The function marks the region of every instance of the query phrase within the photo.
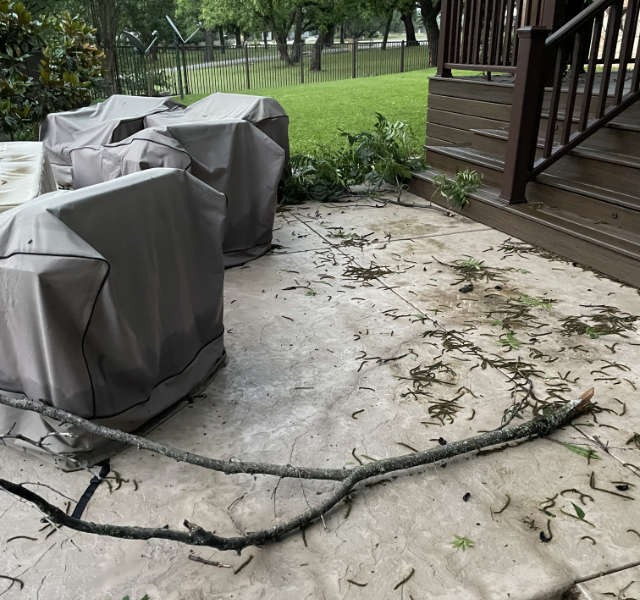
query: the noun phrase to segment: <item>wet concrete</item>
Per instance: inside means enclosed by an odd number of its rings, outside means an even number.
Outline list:
[[[639,354],[640,298],[637,291],[519,243],[496,231],[432,207],[413,208],[360,200],[351,204],[297,206],[278,213],[274,252],[244,267],[226,272],[225,321],[229,362],[205,392],[150,434],[153,439],[208,455],[320,466],[351,465],[437,445],[439,438],[454,441],[498,426],[515,402],[519,419],[595,387],[599,410],[541,440],[406,473],[355,491],[349,505],[341,504],[321,522],[268,547],[246,549],[241,556],[162,541],[124,541],[61,530],[46,538],[38,511],[6,494],[0,494],[0,574],[21,578],[24,590],[0,580],[0,598],[140,598],[147,593],[152,600],[258,598],[507,598],[526,599],[574,597],[601,598],[610,591],[632,597],[638,590],[623,587],[640,576],[632,566],[640,561],[640,447]],[[224,476],[130,449],[115,456],[111,464],[127,482],[100,487],[87,509],[87,520],[179,528],[185,518],[226,536],[269,526],[318,502],[335,484],[276,480],[270,477]],[[0,447],[0,476],[17,481],[46,483],[73,500],[83,492],[90,476],[85,472],[64,474],[39,461]],[[64,508],[66,498],[40,485],[32,488]],[[193,554],[233,566],[221,569],[188,559]],[[466,551],[455,547],[456,535],[472,541]],[[253,560],[235,575],[233,570],[251,556]],[[37,538],[9,540],[17,534]]]

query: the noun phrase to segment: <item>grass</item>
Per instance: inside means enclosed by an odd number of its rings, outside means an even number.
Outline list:
[[[372,129],[377,111],[392,121],[398,120],[408,123],[416,139],[416,152],[419,152],[425,136],[428,77],[435,74],[435,68],[400,74],[282,87],[253,89],[242,93],[274,97],[282,106],[290,117],[290,137],[293,154],[313,151],[318,146],[333,146],[338,143],[343,143],[338,134],[339,129],[356,132]],[[183,103],[191,104],[205,95],[186,95]]]

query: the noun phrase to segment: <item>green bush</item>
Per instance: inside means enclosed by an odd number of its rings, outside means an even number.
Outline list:
[[[102,67],[103,53],[96,48],[94,30],[79,19],[66,14],[35,19],[22,3],[12,0],[0,0],[0,129],[12,139],[31,128],[50,112],[77,108],[91,103],[91,90],[102,80]]]
[[[411,179],[411,171],[424,168],[423,160],[414,156],[412,149],[415,145],[408,124],[400,122],[391,122],[378,112],[373,130],[352,134],[345,132],[339,134],[347,140],[347,145],[336,149],[319,146],[314,154],[294,155],[291,159],[291,172],[284,182],[282,194],[284,204],[296,204],[309,200],[330,201],[353,194],[352,190],[353,186],[366,185],[369,191],[381,189],[385,185],[401,188]]]

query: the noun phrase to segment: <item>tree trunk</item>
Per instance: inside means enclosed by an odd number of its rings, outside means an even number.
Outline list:
[[[383,35],[383,39],[381,47],[381,50],[386,50],[390,28],[392,22],[393,16],[393,10],[391,10],[388,15],[385,25]]]
[[[322,65],[322,51],[325,45],[327,38],[327,33],[321,30],[318,35],[317,39],[314,45],[312,55],[310,66],[310,71],[321,71]]]
[[[294,41],[292,51],[291,59],[291,63],[298,63],[300,60],[302,44],[303,24],[303,15],[302,10],[298,8],[295,15],[294,22]]]
[[[416,38],[415,29],[413,23],[413,10],[411,10],[406,13],[401,15],[401,18],[405,26],[406,38],[406,46],[414,46],[418,45]]]
[[[106,84],[106,88],[105,92],[109,95],[120,92],[119,85],[116,56],[116,33],[118,17],[117,3],[116,0],[90,0],[89,7],[93,24],[96,29],[96,34],[97,42],[104,52],[105,57],[104,65]]]
[[[345,25],[343,21],[340,26],[340,44],[343,45],[345,44]]]
[[[335,24],[331,24],[328,28],[327,37],[325,43],[326,47],[332,47],[334,43],[335,34],[335,30],[336,28]]]
[[[225,51],[225,41],[224,32],[222,27],[219,27],[218,29],[220,45],[221,47],[221,51],[224,55]]]
[[[211,61],[213,58],[213,33],[214,33],[211,29],[207,29],[204,31],[205,39],[205,46],[204,55],[205,61]]]
[[[287,39],[287,33],[276,33],[276,42],[278,50],[280,57],[287,65],[292,63],[289,55]]]
[[[241,32],[239,26],[234,29],[236,47],[242,47],[242,43]]]
[[[436,65],[437,61],[438,49],[440,32],[437,17],[440,11],[440,1],[433,3],[432,0],[421,0],[420,4],[423,21],[425,27],[431,62],[432,65]]]
[[[263,32],[263,40],[264,48],[267,49],[268,47],[268,32],[264,31],[266,32]]]

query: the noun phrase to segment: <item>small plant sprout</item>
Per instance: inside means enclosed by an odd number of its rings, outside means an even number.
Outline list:
[[[521,294],[516,298],[516,302],[527,306],[534,307],[542,307],[548,310],[551,309],[552,303],[554,301],[543,298],[532,297],[525,294]]]
[[[501,335],[498,339],[498,343],[502,346],[508,348],[509,350],[516,349],[520,348],[522,342],[516,338],[514,332],[510,331],[508,333]]]
[[[454,540],[451,542],[452,546],[458,550],[466,551],[468,549],[473,548],[475,544],[473,540],[463,536],[454,535]]]
[[[438,175],[434,177],[434,184],[436,188],[434,194],[437,193],[443,198],[454,208],[462,209],[469,204],[469,195],[477,190],[482,185],[482,177],[476,170],[464,170],[457,172],[455,178],[449,178],[445,175]]]

